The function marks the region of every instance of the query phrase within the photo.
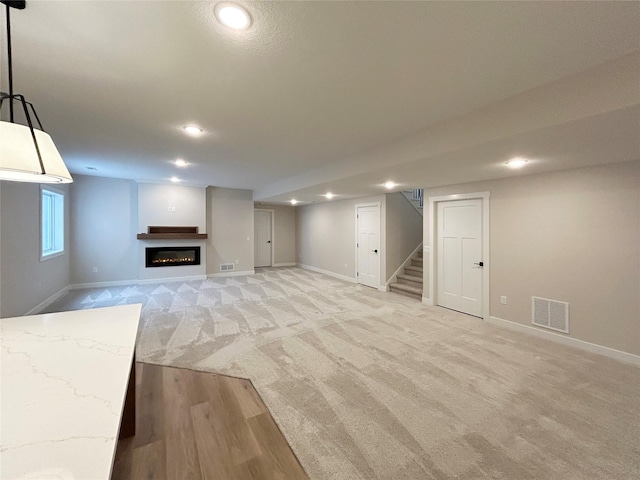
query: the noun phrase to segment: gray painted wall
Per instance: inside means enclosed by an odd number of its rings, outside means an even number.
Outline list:
[[[209,237],[206,243],[207,249],[207,275],[220,273],[220,263],[235,263],[235,271],[254,271],[254,241],[253,237],[254,211],[254,204],[252,196],[252,191],[226,188],[208,187],[206,191],[206,201],[207,211],[206,216],[207,230]]]
[[[486,191],[490,191],[490,284],[490,314],[495,317],[531,326],[531,295],[570,302],[570,337],[635,354],[640,354],[640,161],[636,161],[532,176],[444,187],[425,191],[425,196],[433,196]],[[425,242],[428,242],[429,214],[425,212]],[[427,269],[425,264],[425,297],[429,294]],[[502,294],[508,298],[507,306],[499,304]]]
[[[7,182],[0,182],[0,317],[23,315],[70,285],[119,281],[132,281],[197,276],[219,273],[219,264],[238,261],[235,271],[253,271],[253,203],[251,191],[211,187],[207,189],[177,185],[139,184],[130,180],[74,175],[74,184],[60,187],[66,192],[66,255],[42,262],[39,258],[39,198],[39,186],[34,184]],[[186,266],[150,269],[144,268],[144,247],[149,246],[162,246],[166,244],[184,246],[196,244],[201,246],[202,264],[197,267]],[[275,216],[275,263],[295,263],[295,213],[293,207],[277,206]],[[145,232],[148,225],[197,225],[201,233],[209,233],[209,241],[138,241],[135,233]],[[208,252],[213,257],[208,262]]]
[[[385,195],[327,202],[296,207],[296,261],[300,264],[355,279],[356,258],[355,253],[355,212],[356,204],[375,202],[381,202],[381,227],[380,244],[382,249],[381,258],[380,278],[383,285],[386,277],[386,252],[384,247],[386,235],[385,224]]]
[[[295,207],[284,205],[277,205],[259,204],[257,203],[253,206],[258,210],[268,210],[273,211],[274,219],[273,246],[274,244],[274,265],[293,264],[296,262],[296,216]]]
[[[147,233],[147,226],[199,226],[199,233],[206,233],[206,198],[205,187],[184,186],[175,184],[159,184],[139,183],[138,188],[138,233]]]
[[[200,233],[208,233],[206,218],[206,189],[201,187],[161,184],[155,184],[139,183],[138,188],[138,233],[147,233],[147,226],[197,226]],[[203,277],[206,275],[207,257],[206,240],[136,240],[138,244],[138,279],[143,280],[152,280],[174,278]],[[145,247],[162,247],[164,246],[201,246],[201,264],[192,266],[176,266],[160,268],[145,268]]]
[[[0,317],[22,316],[69,285],[70,281],[70,259],[73,252],[70,240],[69,189],[67,185],[55,186],[59,190],[65,192],[65,254],[40,262],[40,185],[28,183],[8,182],[1,181],[0,189]]]
[[[131,180],[117,179],[90,176],[74,175],[74,182],[71,186],[71,201],[72,241],[71,284],[77,284],[129,280],[134,282],[138,276],[137,259],[138,241],[135,236],[138,218],[137,193],[137,183]],[[94,266],[99,271],[93,272]]]
[[[390,278],[422,241],[423,235],[423,218],[408,200],[404,196],[401,192],[391,193],[386,195],[386,268],[387,276],[386,280],[387,282]]]

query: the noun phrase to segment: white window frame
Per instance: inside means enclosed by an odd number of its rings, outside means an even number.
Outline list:
[[[65,251],[65,192],[57,188],[47,185],[40,188],[40,261],[44,261],[64,255]],[[45,201],[45,196],[49,197],[51,204],[50,206],[49,225],[53,224],[53,228],[48,236],[50,237],[48,242],[45,242]]]

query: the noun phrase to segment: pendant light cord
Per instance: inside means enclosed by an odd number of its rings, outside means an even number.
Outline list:
[[[8,63],[9,94],[9,100],[10,122],[13,123],[14,121],[13,96],[13,82],[12,59],[11,34],[10,19],[10,6],[6,3],[6,14],[7,36]]]

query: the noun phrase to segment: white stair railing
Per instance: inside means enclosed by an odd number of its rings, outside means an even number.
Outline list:
[[[411,203],[421,216],[423,216],[424,194],[423,189],[414,189],[410,191],[403,191],[402,193],[405,198]]]
[[[423,208],[423,196],[424,194],[423,189],[413,189],[412,192],[412,198],[413,200],[417,200],[419,203],[419,207]]]

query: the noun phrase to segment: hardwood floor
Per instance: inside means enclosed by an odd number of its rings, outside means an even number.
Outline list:
[[[209,373],[137,363],[137,428],[135,437],[121,440],[118,445],[112,476],[112,480],[193,479],[229,480],[244,479],[309,479],[250,381]]]

